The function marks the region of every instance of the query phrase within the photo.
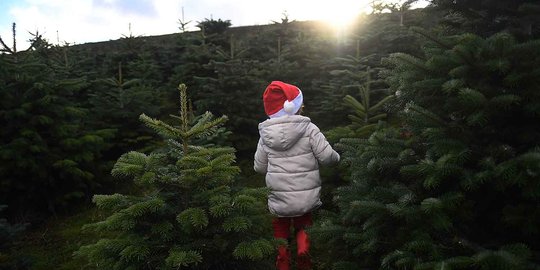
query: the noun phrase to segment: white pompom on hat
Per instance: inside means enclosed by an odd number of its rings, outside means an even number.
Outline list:
[[[287,115],[293,115],[297,113],[301,107],[303,103],[303,96],[301,90],[296,86],[279,81],[272,81],[267,87],[263,95],[263,101],[265,109],[266,114],[271,118],[281,117]]]

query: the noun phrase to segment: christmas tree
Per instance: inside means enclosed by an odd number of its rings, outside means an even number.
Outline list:
[[[79,95],[86,90],[89,84],[86,77],[67,73],[64,67],[55,62],[51,45],[38,34],[33,37],[31,50],[0,55],[0,131],[0,161],[1,165],[0,170],[0,204],[9,204],[8,215],[16,213],[29,222],[40,218],[35,211],[43,213],[56,213],[58,209],[66,210],[94,192],[101,182],[102,166],[95,161],[100,159],[107,138],[111,135],[109,131],[92,129],[87,126],[85,119],[89,114],[80,102]]]
[[[89,264],[100,269],[165,269],[186,267],[192,269],[240,269],[259,268],[274,251],[275,243],[271,237],[269,217],[266,208],[266,189],[250,189],[235,187],[234,182],[240,170],[235,164],[234,148],[213,146],[203,139],[211,137],[228,118],[224,116],[216,118],[209,112],[196,118],[189,113],[186,86],[182,83],[179,87],[181,99],[180,116],[173,117],[180,125],[170,125],[142,114],[140,119],[164,139],[163,147],[148,154],[133,151],[126,153],[119,158],[111,173],[117,177],[130,177],[139,188],[133,194],[96,195],[93,200],[100,209],[109,214],[103,221],[87,225],[84,229],[94,229],[107,236],[93,244],[81,247],[75,255],[88,260]],[[255,268],[252,261],[260,261]],[[201,145],[192,144],[196,139]]]
[[[153,91],[152,86],[141,79],[127,79],[124,70],[122,63],[118,63],[117,76],[105,79],[98,79],[93,85],[93,89],[89,96],[89,101],[91,105],[91,111],[93,115],[94,126],[101,128],[107,127],[115,130],[115,138],[109,141],[111,146],[108,150],[108,156],[114,161],[119,155],[128,150],[133,148],[142,149],[149,146],[152,137],[149,131],[143,129],[139,124],[137,120],[137,116],[144,112],[150,115],[157,115],[159,112],[159,98],[160,94],[156,91]],[[137,61],[134,61],[129,64],[136,67]],[[143,79],[145,74],[140,74]],[[149,66],[147,71],[152,70]]]
[[[413,29],[426,39],[423,58],[404,54],[394,54],[386,61],[392,67],[386,77],[396,96],[395,106],[400,106],[402,127],[378,130],[367,139],[345,139],[341,141],[344,161],[350,166],[350,184],[339,189],[334,199],[339,208],[338,213],[329,213],[313,230],[317,242],[327,247],[329,259],[324,265],[339,269],[539,269],[540,212],[537,207],[540,202],[540,156],[539,139],[540,95],[538,91],[539,80],[540,41],[519,42],[509,34],[502,32],[485,39],[472,34],[445,37],[437,37],[420,29]]]
[[[347,69],[343,70],[333,70],[332,73],[337,76],[341,76],[349,79],[343,88],[356,90],[355,96],[360,97],[358,99],[351,95],[346,95],[342,97],[343,103],[351,113],[348,117],[352,123],[344,127],[337,127],[328,133],[329,140],[336,140],[347,137],[365,137],[370,134],[379,127],[388,115],[383,109],[385,105],[395,97],[388,95],[389,88],[384,84],[380,85],[382,80],[372,80],[373,73],[378,74],[377,70],[374,71],[368,66],[365,71],[361,70],[352,71]],[[341,60],[347,62],[354,63],[359,60],[351,57]],[[353,67],[357,65],[352,64]]]
[[[538,15],[540,11],[540,4],[535,0],[516,0],[510,1],[492,0],[476,1],[454,0],[431,0],[432,11],[436,11],[441,12],[442,24],[448,30],[462,32],[471,32],[480,35],[491,35],[500,31],[510,32],[519,39],[529,40],[540,37],[540,18]]]

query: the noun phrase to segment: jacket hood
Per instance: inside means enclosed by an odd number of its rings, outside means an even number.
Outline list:
[[[259,124],[259,131],[262,141],[268,147],[280,151],[286,150],[292,147],[304,135],[307,128],[311,122],[310,118],[299,115],[292,115],[269,119]]]

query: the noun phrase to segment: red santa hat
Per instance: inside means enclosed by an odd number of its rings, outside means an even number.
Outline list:
[[[293,115],[297,113],[301,107],[303,102],[303,98],[301,90],[296,86],[279,81],[272,81],[267,87],[264,92],[263,97],[263,101],[266,114],[271,118],[274,118],[287,115]]]

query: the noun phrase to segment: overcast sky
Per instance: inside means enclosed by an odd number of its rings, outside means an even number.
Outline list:
[[[167,34],[179,32],[179,25],[178,20],[182,18],[182,8],[184,12],[184,21],[192,21],[190,30],[199,30],[195,26],[198,21],[202,21],[207,18],[230,20],[233,26],[269,24],[273,21],[280,21],[286,11],[290,20],[316,20],[339,21],[344,22],[363,12],[368,12],[368,0],[251,0],[93,0],[0,0],[0,35],[7,45],[12,46],[11,26],[14,21],[17,25],[17,41],[19,50],[27,49],[22,47],[31,36],[28,32],[34,33],[38,31],[53,44],[68,42],[74,44],[112,40],[117,39],[130,34],[130,25],[132,36],[145,36]]]

